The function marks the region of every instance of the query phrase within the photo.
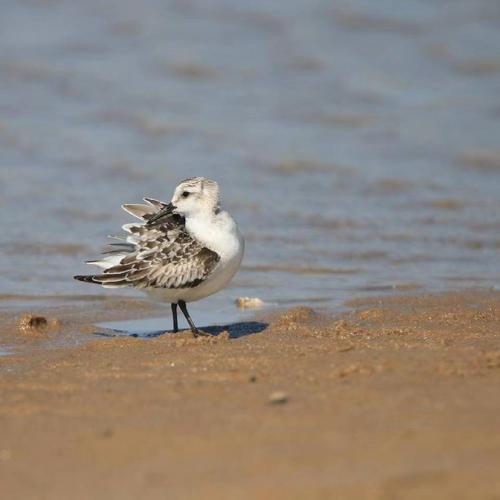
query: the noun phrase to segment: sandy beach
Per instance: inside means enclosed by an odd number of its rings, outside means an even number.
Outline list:
[[[86,306],[50,308],[37,311],[48,323],[32,326],[17,314],[4,313],[2,334],[18,352],[0,358],[0,480],[3,498],[145,499],[184,498],[373,498],[377,499],[416,498],[497,498],[500,494],[500,436],[498,432],[500,365],[500,292],[473,291],[435,295],[399,296],[349,303],[347,312],[333,317],[303,306],[272,314],[257,313],[254,321],[230,326],[214,337],[193,339],[189,332],[145,338],[98,336],[94,323],[105,318],[136,318],[156,312],[151,304],[133,299],[89,298]],[[86,339],[69,346],[64,338]]]
[[[332,0],[288,0],[283,2],[144,0],[140,2],[59,0],[55,2],[3,2],[0,18],[0,379],[0,500],[331,499],[337,500],[460,499],[500,500],[500,109],[500,3],[484,0],[464,2]],[[119,207],[148,197],[169,202],[181,180],[199,175],[219,182],[222,207],[231,213],[246,241],[243,264],[227,288],[188,307],[197,326],[208,328],[214,337],[195,339],[187,332],[171,335],[170,304],[151,304],[132,289],[105,289],[72,279],[92,271],[84,262],[96,259],[134,218]],[[259,298],[265,306],[258,310],[236,307],[240,297]]]

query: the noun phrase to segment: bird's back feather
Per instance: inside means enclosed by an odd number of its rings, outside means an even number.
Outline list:
[[[186,229],[184,220],[180,215],[171,213],[161,217],[151,225],[145,224],[151,217],[167,207],[165,203],[149,198],[144,198],[148,205],[138,204],[124,204],[123,209],[144,222],[127,224],[122,227],[129,234],[124,242],[111,245],[104,258],[87,262],[104,270],[101,274],[73,277],[80,281],[99,284],[108,288],[130,287],[143,288],[157,288],[178,289],[195,287],[205,281],[212,273],[220,260],[220,256],[215,252],[207,248],[191,236]]]

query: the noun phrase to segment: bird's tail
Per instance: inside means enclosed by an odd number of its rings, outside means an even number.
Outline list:
[[[94,283],[99,284],[99,282],[95,280],[95,276],[93,275],[77,275],[73,277],[76,280],[89,283]]]

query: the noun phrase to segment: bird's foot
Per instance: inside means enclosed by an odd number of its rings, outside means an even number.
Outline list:
[[[199,336],[206,337],[210,337],[213,335],[211,334],[198,329],[193,329],[192,332],[194,338],[201,337]]]

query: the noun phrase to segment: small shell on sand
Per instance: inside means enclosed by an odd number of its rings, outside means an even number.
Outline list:
[[[265,304],[264,303],[261,299],[256,297],[252,298],[253,297],[240,297],[235,300],[235,302],[236,306],[243,309],[252,308],[257,308],[261,307]]]
[[[288,401],[288,396],[285,392],[281,391],[274,391],[269,397],[269,402],[272,404],[277,405],[286,404]]]
[[[24,314],[19,320],[18,326],[20,331],[26,334],[39,334],[44,332],[50,328],[58,328],[60,325],[60,321],[56,318],[47,319],[47,318],[43,316],[28,314]]]

